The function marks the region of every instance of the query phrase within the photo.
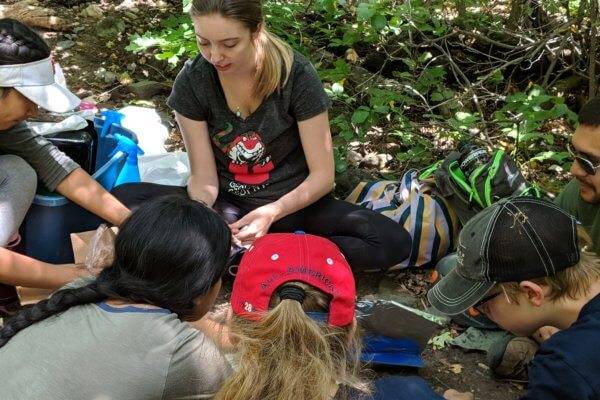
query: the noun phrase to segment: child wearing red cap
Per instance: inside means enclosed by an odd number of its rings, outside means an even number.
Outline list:
[[[237,399],[333,399],[339,387],[359,389],[366,386],[359,376],[359,347],[354,316],[355,286],[351,269],[336,245],[326,239],[309,234],[270,234],[256,240],[242,259],[234,284],[231,299],[233,314],[231,333],[239,336],[238,349],[238,369],[225,383],[215,398],[219,400]]]
[[[387,377],[375,382],[372,392],[360,375],[360,338],[357,332],[355,314],[355,282],[349,265],[336,245],[324,238],[298,232],[292,233],[269,234],[256,240],[243,257],[234,283],[231,298],[232,317],[230,335],[236,339],[238,369],[225,381],[215,400],[269,400],[416,399],[441,399],[418,377]]]

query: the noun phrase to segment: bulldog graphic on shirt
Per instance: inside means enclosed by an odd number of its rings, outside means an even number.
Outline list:
[[[234,175],[234,179],[237,183],[245,185],[259,185],[267,181],[270,177],[270,173],[274,168],[274,164],[271,159],[270,155],[266,155],[266,147],[262,140],[261,136],[258,132],[250,131],[235,137],[228,143],[223,143],[223,139],[231,132],[232,127],[229,123],[226,128],[213,136],[213,141],[231,160],[227,169]]]

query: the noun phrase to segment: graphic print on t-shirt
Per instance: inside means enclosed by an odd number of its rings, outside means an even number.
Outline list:
[[[234,127],[229,122],[224,129],[220,131],[212,137],[213,141],[217,147],[227,155],[231,160],[228,166],[228,170],[232,173],[236,184],[231,185],[230,192],[236,192],[233,194],[242,195],[255,191],[245,185],[250,185],[254,186],[263,184],[269,179],[270,173],[275,167],[270,155],[266,155],[266,147],[259,132],[252,131],[236,136],[230,141],[224,138],[230,134]]]

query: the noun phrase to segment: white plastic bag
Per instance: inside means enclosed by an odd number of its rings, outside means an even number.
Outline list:
[[[79,115],[72,115],[59,122],[27,122],[28,127],[38,134],[43,135],[48,135],[59,132],[68,131],[78,130],[86,128],[88,124],[85,118]]]
[[[187,153],[179,151],[177,152],[155,155],[146,155],[138,157],[138,164],[141,181],[160,184],[178,186],[186,186],[190,174],[189,163]]]
[[[114,260],[114,244],[116,235],[112,229],[105,224],[101,224],[96,230],[90,242],[88,252],[85,259],[85,265],[88,270],[94,274],[96,274],[101,270],[111,265]]]

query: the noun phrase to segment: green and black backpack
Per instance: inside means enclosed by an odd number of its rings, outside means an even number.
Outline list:
[[[537,197],[542,197],[541,191],[535,186],[527,182],[523,176],[519,167],[503,150],[497,149],[490,155],[486,150],[470,144],[462,144],[457,151],[452,152],[443,160],[429,167],[420,174],[419,179],[426,179],[433,175],[439,195],[443,196],[453,208],[463,225],[478,212],[503,198],[519,195],[531,195]]]

